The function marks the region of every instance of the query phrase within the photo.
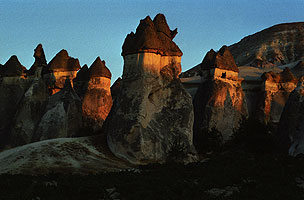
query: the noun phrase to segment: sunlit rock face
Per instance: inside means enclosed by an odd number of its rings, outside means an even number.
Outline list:
[[[25,77],[25,67],[21,65],[21,64],[16,56],[12,56],[2,67],[1,73],[0,94],[0,106],[1,104],[0,111],[0,149],[10,145],[11,127],[13,126],[14,116],[17,110],[18,104],[22,100],[23,95],[29,86],[28,80]]]
[[[299,154],[304,153],[304,126],[303,122],[304,118],[304,80],[302,77],[298,83],[296,88],[292,91],[288,99],[284,108],[281,116],[278,130],[278,134],[280,138],[280,142],[283,150],[289,150],[289,154],[295,156]]]
[[[185,147],[185,156],[180,160],[190,159],[191,151],[195,154],[192,143],[193,110],[191,96],[186,92],[182,86],[178,76],[181,71],[181,66],[180,62],[182,53],[175,43],[172,40],[177,32],[170,30],[163,15],[160,14],[155,17],[153,21],[148,17],[141,21],[135,33],[129,34],[125,40],[123,47],[124,67],[120,91],[115,100],[109,115],[104,124],[104,130],[107,134],[107,138],[108,144],[111,150],[115,155],[132,163],[141,164],[166,161],[174,143],[178,142],[178,145]]]
[[[47,82],[51,94],[54,94],[60,91],[63,87],[65,83],[65,81],[68,77],[71,81],[72,80],[76,77],[77,73],[77,72],[81,67],[78,59],[73,58],[69,56],[67,51],[63,49],[53,58],[47,66],[47,67],[43,72],[43,77]]]
[[[207,53],[201,65],[202,67],[203,80],[197,91],[193,101],[194,107],[194,114],[195,118],[194,123],[194,139],[198,146],[200,145],[199,137],[206,131],[215,129],[222,133],[223,141],[227,141],[233,133],[233,130],[238,127],[241,119],[247,116],[247,105],[241,85],[241,80],[238,79],[238,69],[231,54],[226,46],[224,46],[217,52],[212,50]]]
[[[105,61],[101,61],[101,60],[98,56],[90,67],[87,72],[88,76],[87,75],[86,89],[82,95],[82,107],[83,119],[84,127],[89,127],[93,129],[93,133],[97,131],[101,128],[104,121],[108,115],[112,106],[112,98],[110,89],[111,85],[111,73],[109,69],[105,65]],[[83,79],[86,79],[85,71],[82,71]]]
[[[38,126],[34,136],[33,141],[37,141],[55,138],[66,137],[72,137],[77,136],[78,132],[81,127],[82,118],[81,105],[81,100],[75,92],[71,85],[70,80],[67,78],[65,82],[64,88],[59,92],[49,97],[44,113]]]
[[[283,109],[288,98],[290,93],[294,90],[297,84],[297,80],[288,68],[285,68],[283,72],[279,73],[269,72],[263,74],[262,77],[263,83],[261,100],[260,105],[260,111],[259,116],[261,121],[265,123],[278,123],[280,119]]]
[[[266,29],[244,38],[239,42],[231,46],[230,45],[230,50],[236,61],[237,65],[250,65],[258,67],[269,67],[277,65],[282,65],[304,59],[304,22],[299,22],[297,23],[291,23],[279,24]]]

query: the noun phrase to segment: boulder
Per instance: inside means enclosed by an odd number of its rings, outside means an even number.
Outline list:
[[[282,150],[288,151],[290,155],[295,156],[299,154],[304,154],[304,126],[303,122],[304,118],[304,78],[302,77],[299,81],[296,88],[291,92],[282,113],[279,124],[278,133],[280,145]]]
[[[205,132],[214,129],[218,131],[222,134],[222,140],[225,142],[231,138],[234,129],[238,128],[240,121],[245,117],[247,117],[247,106],[244,94],[241,85],[241,80],[238,79],[238,70],[233,58],[227,47],[223,46],[218,52],[211,50],[207,53],[201,65],[203,78],[201,83],[193,100],[194,108],[194,139],[197,147],[200,145],[200,141]]]
[[[112,98],[110,89],[111,83],[111,73],[105,65],[105,61],[101,61],[100,57],[97,57],[93,63],[88,70],[88,79],[86,91],[84,93],[82,101],[82,108],[84,127],[91,128],[93,132],[97,132],[101,128],[104,121],[108,115],[112,106]],[[81,79],[81,73],[78,78]]]
[[[158,162],[164,162],[173,156],[175,160],[184,161],[193,159],[196,155],[192,140],[193,113],[193,109],[191,97],[184,89],[178,77],[181,71],[181,52],[177,46],[172,40],[175,33],[169,29],[164,16],[160,14],[155,17],[153,21],[148,17],[141,21],[135,33],[129,34],[125,40],[123,47],[124,67],[120,91],[115,100],[109,115],[104,124],[104,130],[107,134],[107,138],[108,144],[111,150],[117,157],[122,158],[134,164],[144,164]],[[179,158],[174,157],[178,154]]]
[[[81,127],[82,120],[81,101],[77,94],[75,92],[71,85],[70,80],[67,78],[65,81],[65,85],[63,89],[59,92],[49,97],[44,114],[41,119],[34,136],[33,141],[37,141],[55,138],[68,137],[72,137],[77,136],[78,132]]]

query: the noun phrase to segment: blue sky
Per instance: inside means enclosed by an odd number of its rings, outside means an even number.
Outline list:
[[[140,20],[149,14],[152,18],[158,13],[164,13],[171,29],[178,28],[178,34],[174,40],[183,52],[182,65],[183,72],[201,62],[206,52],[212,48],[217,50],[223,45],[230,45],[237,42],[245,36],[249,35],[278,23],[304,21],[304,0],[185,0],[172,0],[168,1],[160,0],[53,0],[0,0],[0,63],[4,64],[11,55],[17,55],[21,63],[28,68],[34,63],[33,51],[37,44],[42,43],[48,62],[62,49],[66,49],[72,57],[78,58],[82,66],[88,63],[89,67],[98,55],[107,62],[106,64],[113,74],[112,82],[122,74],[123,62],[121,55],[121,48],[126,35],[135,30]]]

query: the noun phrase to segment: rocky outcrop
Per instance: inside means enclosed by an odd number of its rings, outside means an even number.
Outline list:
[[[56,94],[54,93],[58,92],[64,87],[65,81],[68,77],[71,81],[72,80],[76,77],[77,72],[81,67],[78,59],[73,58],[69,56],[67,51],[63,49],[52,59],[43,72],[43,77],[47,82],[47,84],[51,93],[52,94]]]
[[[282,149],[289,150],[289,154],[295,156],[299,154],[304,153],[304,128],[303,124],[304,116],[304,79],[302,78],[298,83],[296,88],[292,91],[287,101],[282,113],[280,120],[278,131],[278,135],[280,139],[280,144],[282,145]]]
[[[64,88],[59,92],[49,97],[44,114],[41,119],[36,132],[33,140],[37,141],[55,138],[68,137],[72,137],[77,136],[78,132],[81,127],[82,117],[81,104],[81,100],[75,92],[71,85],[70,80],[66,78]]]
[[[47,65],[47,63],[44,52],[42,45],[43,44],[38,44],[34,51],[34,56],[35,60],[34,63],[28,71],[27,70],[27,75],[29,76],[33,76],[38,79],[40,79],[42,74],[43,68],[45,68]]]
[[[257,67],[269,67],[273,66],[282,65],[304,59],[304,22],[299,22],[297,23],[289,23],[279,24],[266,29],[244,38],[239,42],[230,46],[230,50],[236,61],[237,65],[251,65]]]
[[[108,144],[111,150],[117,157],[122,158],[136,164],[142,164],[166,161],[172,152],[177,153],[182,150],[182,160],[189,157],[193,148],[192,141],[193,109],[190,95],[186,92],[182,86],[178,76],[181,71],[181,57],[182,53],[172,40],[176,32],[170,30],[163,15],[160,14],[155,17],[153,21],[148,17],[141,21],[135,33],[132,33],[127,36],[123,45],[124,67],[120,93],[116,98],[109,115],[104,124],[104,131],[108,134],[107,137]]]
[[[88,70],[88,77],[87,88],[83,96],[82,103],[82,107],[84,127],[89,127],[95,132],[101,129],[102,125],[104,121],[108,115],[112,106],[112,98],[110,89],[111,83],[111,73],[109,69],[105,65],[105,61],[101,61],[101,60],[98,56]],[[82,71],[83,75],[83,78],[81,78],[82,74],[79,74],[78,79],[86,79],[85,71]]]
[[[247,116],[247,107],[243,91],[241,85],[241,80],[238,79],[238,71],[231,54],[226,46],[223,46],[219,52],[215,52],[212,50],[207,53],[201,65],[202,65],[203,81],[199,87],[193,101],[194,107],[194,138],[197,146],[201,145],[199,140],[205,131],[210,131],[215,129],[221,133],[224,141],[227,141],[233,133],[233,129],[237,128],[242,118]]]
[[[117,158],[106,148],[105,141],[101,141],[97,135],[93,137],[67,138],[60,138],[47,140],[29,144],[0,152],[0,174],[11,174],[44,175],[53,173],[66,174],[80,174],[89,175],[107,172],[116,172],[133,167],[133,166]]]
[[[263,98],[261,98],[260,107],[260,111],[261,111],[259,119],[260,120],[265,123],[278,123],[280,119],[283,109],[288,98],[290,93],[296,88],[297,80],[288,68],[285,68],[283,72],[279,73],[269,72],[262,74],[263,85],[262,92]]]

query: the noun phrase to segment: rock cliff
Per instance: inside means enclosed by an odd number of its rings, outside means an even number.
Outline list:
[[[141,21],[135,33],[132,33],[127,36],[123,45],[124,69],[121,84],[121,90],[115,101],[108,117],[106,120],[104,129],[108,134],[107,138],[108,144],[111,150],[117,157],[122,158],[136,164],[142,164],[166,161],[172,152],[177,153],[180,151],[181,160],[189,159],[193,148],[192,141],[193,109],[190,95],[184,89],[178,77],[181,70],[181,51],[172,40],[177,32],[170,30],[163,15],[159,14],[152,20],[148,17]]]

